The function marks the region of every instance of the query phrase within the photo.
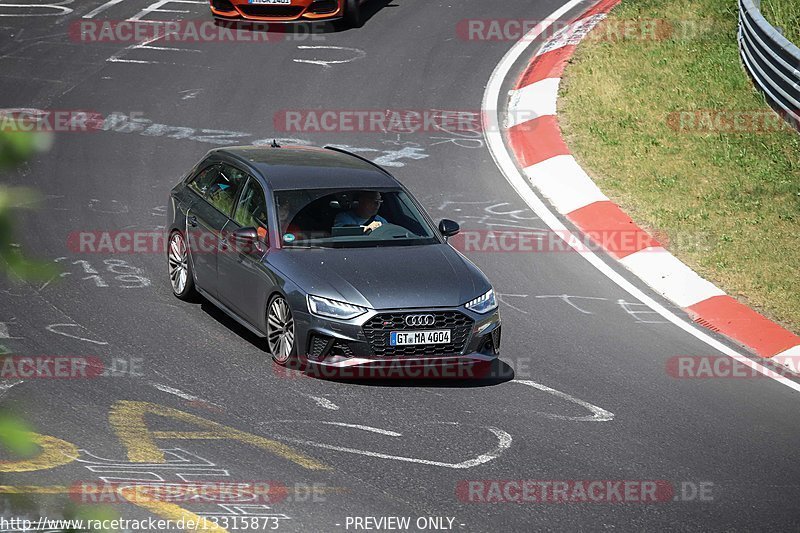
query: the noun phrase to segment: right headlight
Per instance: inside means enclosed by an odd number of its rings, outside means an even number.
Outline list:
[[[493,289],[490,289],[489,291],[465,304],[465,307],[479,314],[484,314],[496,309],[498,305]]]
[[[307,298],[309,310],[314,314],[320,316],[345,320],[351,319],[361,315],[367,312],[367,308],[347,303],[312,295],[308,295]]]

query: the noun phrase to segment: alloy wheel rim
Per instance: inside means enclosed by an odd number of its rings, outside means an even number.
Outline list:
[[[271,304],[267,318],[268,326],[268,342],[270,351],[277,361],[282,363],[287,361],[290,357],[294,341],[294,324],[290,309],[285,299],[278,297]]]
[[[184,240],[180,234],[175,233],[170,241],[169,254],[169,269],[170,279],[173,290],[176,294],[181,294],[184,292],[188,278],[188,257]]]

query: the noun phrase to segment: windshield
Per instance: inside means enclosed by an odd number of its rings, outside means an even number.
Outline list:
[[[326,189],[322,190],[297,190],[276,192],[275,197],[283,246],[296,248],[319,247],[357,247],[414,245],[439,243],[435,233],[409,196],[403,190],[363,190],[349,189],[337,190]]]

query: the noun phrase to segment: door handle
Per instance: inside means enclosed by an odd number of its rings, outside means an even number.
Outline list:
[[[192,227],[197,227],[198,224],[197,217],[193,215],[187,217],[188,224]]]

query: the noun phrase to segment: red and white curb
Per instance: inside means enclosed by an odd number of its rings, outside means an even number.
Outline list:
[[[685,310],[699,324],[725,335],[760,355],[795,370],[800,356],[800,338],[736,300],[714,285],[701,277],[662,247],[658,241],[638,226],[615,204],[608,199],[575,160],[562,138],[556,111],[559,85],[565,66],[581,40],[621,0],[602,0],[568,26],[557,32],[538,49],[512,90],[503,127],[506,141],[524,174],[536,190],[549,200],[553,207],[588,235],[619,235],[618,239],[604,238],[597,244],[661,295]]]

